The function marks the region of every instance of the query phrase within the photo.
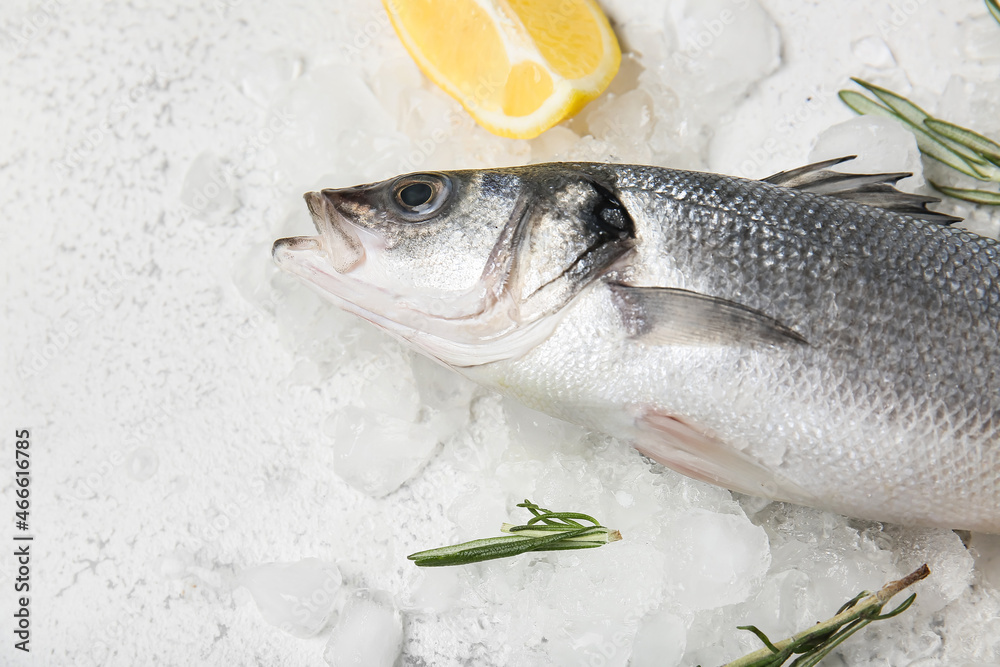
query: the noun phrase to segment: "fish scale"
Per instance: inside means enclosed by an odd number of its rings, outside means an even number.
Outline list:
[[[314,215],[320,238],[278,240],[274,254],[280,265],[305,279],[338,303],[480,383],[517,398],[531,407],[630,441],[643,453],[686,474],[737,490],[879,520],[999,532],[1000,520],[1000,265],[997,242],[947,225],[952,219],[923,209],[926,199],[907,196],[890,187],[901,175],[855,177],[825,170],[834,160],[759,181],[645,166],[589,164],[554,164],[418,176],[437,185],[415,228],[391,197],[417,176],[407,174],[364,190],[323,191],[326,215]],[[323,242],[330,227],[383,240],[365,251],[377,257],[381,273],[367,273],[364,265],[341,272],[329,268],[331,247]],[[447,271],[423,260],[429,254],[414,246],[437,242],[449,228],[487,235],[452,257]],[[613,230],[593,216],[602,210],[624,211],[632,218]],[[390,278],[419,273],[419,290]],[[463,287],[453,284],[456,273],[481,276]],[[437,299],[434,312],[420,304],[422,290]],[[343,212],[342,198],[369,213]],[[886,203],[912,214],[900,214],[867,202]],[[405,299],[405,318],[393,309]]]

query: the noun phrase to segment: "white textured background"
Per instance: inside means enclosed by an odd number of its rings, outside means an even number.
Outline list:
[[[716,60],[689,70],[672,56],[705,25],[679,2],[605,2],[632,57],[608,97],[564,127],[532,142],[503,140],[474,129],[450,100],[421,80],[372,0],[182,2],[7,2],[0,11],[0,286],[3,296],[0,337],[0,518],[13,513],[13,430],[32,429],[32,660],[39,665],[321,664],[330,626],[313,639],[298,639],[266,622],[238,578],[250,566],[315,557],[338,565],[347,589],[384,588],[403,612],[405,664],[626,664],[637,627],[673,628],[683,644],[661,664],[712,664],[756,647],[734,625],[754,621],[774,634],[793,630],[852,596],[928,559],[940,570],[916,608],[894,626],[857,639],[849,664],[983,665],[1000,663],[999,567],[983,555],[977,567],[952,533],[883,528],[810,511],[764,506],[651,468],[621,446],[545,423],[534,437],[518,430],[532,421],[495,397],[459,387],[457,431],[420,458],[408,484],[380,499],[335,472],[336,430],[356,417],[351,406],[385,399],[397,374],[447,390],[448,379],[342,317],[328,312],[270,266],[269,243],[278,236],[310,231],[299,196],[308,187],[347,185],[421,167],[497,166],[557,157],[632,160],[758,177],[805,163],[818,134],[853,116],[834,97],[852,75],[868,76],[909,94],[950,120],[1000,132],[1000,33],[978,1],[839,2],[760,0],[766,14],[740,0],[714,0],[698,12],[752,12],[708,45]],[[527,494],[558,509],[587,508],[634,540],[580,556],[530,557],[424,580],[404,554],[453,540],[490,535]],[[725,527],[704,552],[757,548],[762,569],[742,589],[727,579],[699,587],[695,557],[675,540],[695,540],[702,510]],[[25,658],[12,649],[12,549],[1,548],[0,665]],[[978,229],[996,233],[996,214],[956,207]],[[555,432],[563,444],[553,456],[538,441]],[[588,592],[570,609],[556,602],[581,588]],[[427,142],[437,127],[448,128],[448,142]],[[14,527],[1,520],[0,539],[8,544]],[[745,546],[728,546],[728,535],[742,531]],[[607,644],[620,627],[627,639]]]

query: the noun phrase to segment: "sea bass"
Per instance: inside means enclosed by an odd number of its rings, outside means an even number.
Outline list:
[[[713,174],[631,165],[553,163],[511,168],[409,174],[379,183],[307,193],[305,198],[320,235],[277,240],[273,253],[278,264],[351,311],[475,381],[551,415],[631,441],[640,452],[682,473],[734,490],[879,521],[1000,532],[1000,248],[996,241],[948,225],[956,219],[926,210],[930,198],[904,194],[891,186],[906,174],[856,175],[832,171],[835,159],[756,181]]]

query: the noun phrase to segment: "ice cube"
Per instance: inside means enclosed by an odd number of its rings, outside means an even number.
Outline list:
[[[364,180],[385,178],[392,174],[402,148],[408,145],[409,139],[395,131],[395,119],[389,115],[358,73],[342,66],[321,67],[293,81],[285,95],[277,100],[273,108],[293,121],[282,135],[282,140],[271,145],[282,167],[293,183],[304,187],[313,183],[319,175],[328,174],[324,187],[340,187],[353,185]]]
[[[905,529],[893,526],[885,528],[885,533],[894,539],[895,564],[900,574],[908,574],[926,563],[934,575],[920,583],[918,596],[913,608],[921,613],[936,612],[955,600],[967,590],[972,581],[974,562],[973,558],[955,531],[932,528],[913,528]]]
[[[334,457],[334,472],[351,486],[373,497],[383,497],[391,493],[416,474],[432,457],[438,445],[438,437],[428,425],[364,407],[351,407],[336,414],[328,420],[326,430],[333,437]]]
[[[127,467],[128,473],[135,481],[146,481],[153,477],[157,472],[159,465],[159,457],[155,449],[149,447],[141,446],[136,448],[130,453]]]
[[[855,40],[851,45],[852,52],[860,62],[870,67],[878,69],[888,69],[894,67],[896,63],[891,50],[882,39],[873,35],[869,35]]]
[[[304,59],[300,54],[282,50],[263,53],[251,51],[241,54],[241,60],[233,64],[231,75],[239,84],[241,90],[248,98],[265,107],[277,96],[281,88],[301,75],[304,69]]]
[[[683,0],[669,5],[667,12],[675,27],[678,38],[678,48],[673,59],[688,74],[695,75],[705,97],[716,97],[728,103],[741,97],[750,86],[777,69],[781,61],[781,38],[776,24],[756,0],[746,0],[734,3],[730,0]]]
[[[939,96],[935,116],[944,120],[967,127],[996,141],[1000,141],[1000,114],[996,114],[996,101],[1000,95],[1000,81],[973,81],[954,74],[948,81],[943,93]],[[1000,32],[994,27],[995,32]]]
[[[538,459],[547,459],[553,451],[574,452],[582,451],[584,438],[587,433],[585,429],[532,409],[513,399],[505,398],[502,403],[505,416],[510,429],[512,446],[523,449],[527,456]]]
[[[653,100],[649,93],[644,90],[636,89],[615,97],[609,96],[586,117],[589,130],[597,139],[610,143],[617,147],[617,153],[624,161],[642,164],[650,162],[651,152],[648,143],[654,129],[655,111]]]
[[[1000,32],[997,28],[996,20],[989,16],[982,16],[969,21],[965,38],[962,43],[963,50],[968,58],[994,63],[1000,62]]]
[[[691,610],[711,609],[744,601],[754,592],[758,590],[771,562],[768,538],[763,529],[750,523],[746,517],[733,514],[720,514],[700,509],[695,509],[678,518],[664,533],[663,546],[672,565],[668,574],[676,602]]]
[[[687,629],[683,621],[674,614],[667,612],[659,612],[644,617],[632,645],[630,667],[673,667],[680,664],[685,652]]]
[[[975,557],[976,569],[982,578],[996,589],[1000,590],[1000,535],[989,535],[982,533],[972,533],[969,542],[970,553]]]
[[[188,170],[180,195],[180,201],[185,207],[185,211],[195,218],[208,221],[218,219],[235,210],[237,202],[230,185],[232,177],[213,153],[204,151],[194,159]]]
[[[366,590],[357,592],[350,597],[341,612],[324,651],[324,659],[330,667],[392,667],[402,652],[403,632],[401,616],[394,604],[391,595],[384,591],[373,591]]]
[[[461,597],[462,590],[462,580],[458,568],[421,568],[419,580],[410,598],[407,602],[407,607],[426,613],[440,613],[451,609]]]
[[[326,625],[334,612],[340,597],[342,581],[341,572],[335,564],[314,558],[308,558],[294,563],[268,563],[243,571],[239,576],[240,582],[251,594],[263,618],[269,623],[295,636],[304,638],[314,636]]]

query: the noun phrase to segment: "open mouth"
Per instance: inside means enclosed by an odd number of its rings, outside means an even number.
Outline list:
[[[321,192],[307,192],[304,197],[316,228],[321,236],[322,244],[332,266],[339,273],[346,273],[357,267],[365,258],[365,249],[353,226],[340,214],[328,192],[325,190]]]

